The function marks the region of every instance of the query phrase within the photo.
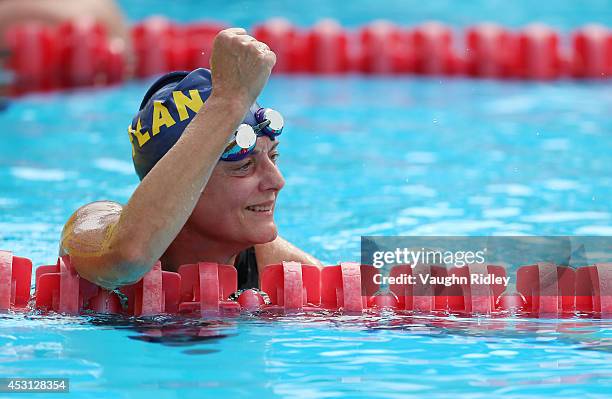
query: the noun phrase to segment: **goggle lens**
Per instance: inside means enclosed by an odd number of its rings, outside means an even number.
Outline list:
[[[284,120],[282,116],[279,112],[272,109],[266,109],[264,112],[264,116],[265,120],[270,121],[269,125],[267,127],[272,135],[277,136],[281,133],[284,126]]]
[[[262,109],[256,112],[256,119],[259,123],[254,127],[248,124],[241,124],[232,137],[221,157],[221,160],[228,161],[235,161],[243,159],[252,152],[256,145],[257,137],[265,135],[273,139],[281,134],[284,126],[284,120],[281,114],[277,111],[270,109]]]

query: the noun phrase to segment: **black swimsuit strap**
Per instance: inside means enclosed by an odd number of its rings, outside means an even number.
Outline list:
[[[235,260],[234,266],[236,267],[238,276],[238,289],[259,288],[259,279],[257,263],[254,246],[247,249],[239,253]]]

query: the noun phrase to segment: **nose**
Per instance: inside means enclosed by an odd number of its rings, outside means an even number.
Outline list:
[[[278,192],[284,187],[285,181],[278,167],[272,160],[265,156],[260,169],[262,174],[260,182],[260,188],[262,191],[266,191],[270,190]]]

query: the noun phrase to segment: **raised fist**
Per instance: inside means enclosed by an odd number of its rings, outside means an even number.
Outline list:
[[[210,62],[212,75],[213,89],[213,96],[225,96],[234,100],[244,101],[244,105],[248,107],[256,100],[267,81],[276,60],[276,56],[266,44],[258,41],[241,28],[231,28],[219,32],[215,38]]]

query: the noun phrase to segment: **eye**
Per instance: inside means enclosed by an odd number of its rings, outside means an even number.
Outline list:
[[[276,164],[277,161],[280,155],[278,152],[275,152],[270,155],[270,160],[271,158],[272,162]]]
[[[254,161],[250,160],[249,161],[238,168],[235,170],[242,171],[248,171],[253,164],[253,162]]]

